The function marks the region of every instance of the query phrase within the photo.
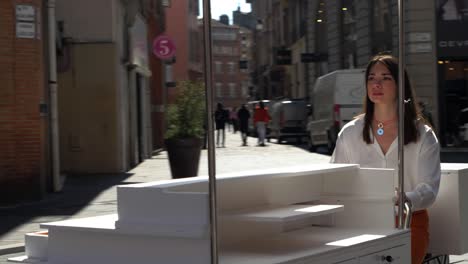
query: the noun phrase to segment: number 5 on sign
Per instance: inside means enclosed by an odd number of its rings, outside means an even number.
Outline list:
[[[154,39],[152,49],[155,56],[161,59],[168,59],[172,58],[175,54],[176,48],[174,43],[171,38],[165,35],[161,35]]]

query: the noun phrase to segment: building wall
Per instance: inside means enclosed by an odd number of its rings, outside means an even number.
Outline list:
[[[332,0],[328,1],[325,1],[326,7],[327,17],[326,21],[327,25],[328,43],[328,63],[330,72],[336,70],[341,69],[342,65],[341,61],[342,53],[341,45],[340,28],[340,14],[339,10],[340,6],[338,0]]]
[[[122,148],[117,143],[118,120],[117,109],[119,107],[117,97],[117,80],[114,66],[117,62],[115,54],[115,44],[89,44],[73,45],[72,52],[73,68],[69,71],[59,75],[59,116],[62,171],[76,173],[107,173],[123,171],[119,159]]]
[[[151,92],[151,117],[153,130],[152,134],[153,150],[164,148],[164,134],[166,129],[165,124],[165,109],[167,100],[166,97],[167,96],[166,89],[164,85],[163,70],[163,62],[157,58],[152,54],[150,54],[149,59],[150,67],[152,72],[152,76],[150,82]],[[163,33],[163,28],[161,24],[165,22],[160,20],[165,18],[158,17],[157,19],[153,16],[148,17],[148,37],[150,42],[159,35]]]
[[[152,130],[150,114],[150,89],[148,84],[151,73],[148,68],[148,53],[144,45],[148,40],[146,20],[139,13],[139,5],[136,1],[124,6],[120,0],[105,0],[105,6],[101,2],[95,6],[93,1],[86,1],[74,10],[74,0],[68,4],[66,0],[61,2],[57,17],[63,20],[66,40],[64,51],[68,56],[62,56],[58,59],[69,66],[61,69],[59,76],[59,120],[63,171],[73,173],[107,173],[124,172],[151,155],[152,147]],[[102,24],[94,28],[88,27],[89,23]]]
[[[122,84],[128,84],[125,70],[117,77],[117,73],[126,53],[126,47],[120,44],[118,40],[124,41],[116,36],[123,26],[123,13],[119,13],[119,1],[115,0],[92,1],[88,0],[78,2],[70,0],[57,1],[56,17],[58,21],[63,21],[64,27],[64,35],[67,39],[64,51],[69,58],[59,57],[59,66],[61,60],[68,61],[68,67],[61,69],[58,78],[59,129],[62,171],[68,173],[103,173],[122,172],[129,168],[130,160],[128,152],[130,141],[128,128],[128,98],[126,93],[127,85],[122,91]]]
[[[238,107],[247,100],[247,96],[242,95],[242,87],[244,82],[249,83],[249,70],[239,70],[239,62],[241,58],[241,54],[242,50],[241,45],[241,30],[238,26],[232,25],[231,26],[222,24],[216,21],[212,21],[213,59],[213,75],[214,93],[215,101],[223,103],[223,106],[231,108]],[[243,28],[246,43],[251,37],[247,33],[247,29]],[[226,34],[233,36],[231,39],[226,39]],[[230,84],[234,85],[233,91],[231,91]],[[247,59],[248,54],[245,54]]]
[[[62,20],[65,21],[65,31],[74,38],[75,42],[110,42],[115,41],[116,24],[114,12],[119,1],[117,0],[82,0],[78,1],[74,0],[60,0],[56,2],[56,16],[58,21]]]
[[[305,79],[306,81],[305,70],[305,64],[301,62],[301,54],[305,52],[305,38],[302,38],[291,46],[292,56],[292,64],[289,68],[289,76],[291,76],[290,88],[290,92],[289,97],[292,98],[304,98],[308,96]]]
[[[46,188],[46,178],[45,174],[47,166],[46,157],[47,136],[46,132],[47,122],[47,116],[41,116],[39,108],[40,102],[46,102],[44,76],[46,72],[45,68],[43,35],[39,34],[34,38],[30,39],[16,37],[15,30],[16,19],[15,14],[15,4],[26,4],[34,6],[36,11],[36,23],[41,30],[43,11],[42,0],[32,0],[26,1],[18,0],[16,1],[0,1],[0,136],[0,203],[13,202],[20,200],[39,198],[44,192]]]
[[[435,5],[422,0],[410,1],[406,6],[406,55],[405,57],[407,68],[411,78],[413,86],[419,98],[428,104],[428,108],[433,114],[433,119],[438,120],[437,88],[436,84],[437,82],[437,60],[435,49],[434,39],[436,35],[435,28]],[[371,1],[354,1],[356,14],[356,55],[357,67],[366,67],[369,60],[374,55],[372,50],[374,42],[372,17],[375,11]],[[334,0],[332,1],[325,1],[326,5],[326,12],[328,54],[328,72],[344,68],[342,55],[343,49],[341,42],[342,35],[341,22],[341,8],[340,1]],[[382,1],[382,3],[391,5],[392,25],[392,47],[392,53],[398,57],[398,10],[397,1],[393,0]],[[318,52],[315,46],[317,37],[314,26],[309,26],[307,30],[307,48],[308,52]],[[317,15],[317,8],[319,1],[312,1],[309,5],[309,25],[314,25]],[[432,39],[425,43],[408,39],[410,36],[419,33],[428,33]],[[316,67],[309,67],[308,76],[312,88],[317,75]],[[431,45],[431,49],[426,51],[417,50],[418,45],[427,43]]]
[[[433,117],[434,123],[437,131],[439,131],[439,118],[438,95],[437,61],[435,40],[436,36],[435,15],[436,13],[434,4],[428,4],[427,1],[416,0],[408,2],[407,7],[410,10],[407,12],[408,22],[406,25],[407,29],[406,41],[406,61],[407,69],[416,93],[419,99],[427,104],[427,110],[431,112]],[[421,33],[429,34],[431,39],[427,41],[416,40],[410,37]],[[430,44],[430,50],[420,50],[418,47],[426,44]]]
[[[188,1],[171,1],[171,7],[166,9],[167,14],[166,18],[167,22],[166,34],[175,42],[176,50],[176,61],[173,65],[173,80],[189,80],[188,71],[188,51],[189,35],[188,31],[189,25]]]
[[[371,55],[370,46],[371,48],[371,41],[370,18],[369,20],[370,12],[369,1],[355,1],[356,5],[356,15],[357,19],[356,24],[356,32],[357,36],[356,45],[357,67],[365,67],[367,64]]]

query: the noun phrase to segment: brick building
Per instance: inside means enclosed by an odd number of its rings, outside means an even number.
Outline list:
[[[162,66],[160,61],[150,57],[150,42],[164,30],[164,7],[159,0],[134,1],[104,0],[62,1],[46,0],[14,0],[0,2],[0,138],[0,204],[39,199],[48,191],[59,191],[63,180],[62,174],[103,173],[113,173],[124,172],[151,155],[153,150],[162,146],[164,120]],[[49,43],[48,38],[51,32],[58,32],[54,42]],[[57,79],[50,76],[56,70],[58,74]],[[57,25],[57,31],[48,28]],[[50,13],[52,23],[47,22]],[[53,53],[47,52],[50,47]]]
[[[212,50],[213,62],[214,94],[216,102],[221,102],[225,107],[230,108],[238,107],[249,99],[249,87],[251,84],[250,77],[251,49],[252,35],[250,30],[234,25],[227,25],[213,19],[212,24],[212,34],[213,46]]]
[[[39,198],[46,191],[50,179],[46,177],[48,169],[47,151],[48,147],[48,126],[47,115],[41,113],[40,108],[47,100],[44,77],[46,73],[43,30],[42,30],[44,11],[43,0],[18,0],[16,1],[0,1],[0,144],[0,203]]]

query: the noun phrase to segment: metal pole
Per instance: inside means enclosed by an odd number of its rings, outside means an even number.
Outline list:
[[[405,198],[404,185],[404,117],[405,83],[404,71],[405,59],[404,61],[405,53],[405,15],[404,0],[398,0],[399,31],[399,73],[398,84],[399,88],[398,97],[398,116],[399,118],[398,135],[398,189],[400,200],[399,198],[398,211],[398,219],[399,223],[398,228],[403,230],[405,227],[403,222],[404,196]]]
[[[211,32],[211,13],[210,0],[203,0],[204,46],[204,64],[205,68],[204,72],[205,76],[206,98],[206,110],[208,134],[208,153],[209,187],[210,222],[211,250],[211,264],[218,264],[218,254],[217,231],[217,215],[216,192],[216,172],[214,140],[214,127],[212,111],[213,107],[212,73]]]
[[[50,96],[50,124],[52,161],[52,176],[53,190],[57,192],[61,191],[63,186],[60,175],[59,133],[58,120],[57,78],[56,55],[56,28],[55,5],[55,0],[47,0],[48,26],[48,38],[49,72],[48,81]]]

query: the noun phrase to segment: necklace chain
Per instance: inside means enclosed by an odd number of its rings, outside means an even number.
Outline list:
[[[391,119],[386,121],[380,121],[376,119],[373,119],[377,122],[378,126],[388,125],[386,124],[388,124],[396,119],[396,117],[395,117]]]
[[[381,136],[384,134],[384,125],[386,125],[395,120],[397,118],[395,117],[391,119],[386,121],[381,121],[374,119],[377,123],[377,128],[378,126],[377,133],[380,137]]]

